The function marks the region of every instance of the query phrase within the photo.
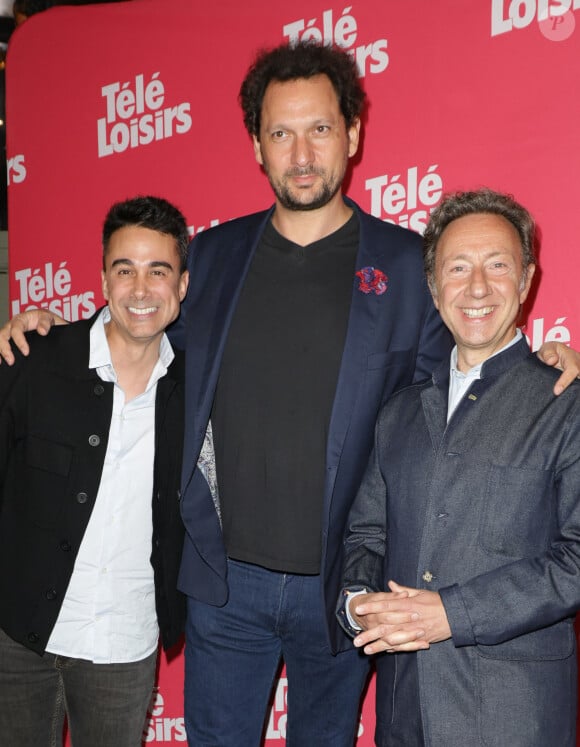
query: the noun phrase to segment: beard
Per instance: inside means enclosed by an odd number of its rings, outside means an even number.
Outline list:
[[[328,204],[341,188],[342,176],[329,177],[324,169],[311,167],[289,169],[280,180],[274,180],[266,167],[265,170],[278,202],[285,208],[292,211],[312,211],[323,207]],[[309,187],[302,190],[298,188],[292,190],[289,184],[290,178],[297,176],[306,176],[314,174],[320,177],[321,183],[316,189]],[[301,192],[304,192],[304,199],[301,199]]]

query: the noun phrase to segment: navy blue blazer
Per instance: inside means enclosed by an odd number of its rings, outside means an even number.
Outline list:
[[[364,294],[354,276],[349,322],[331,417],[326,453],[326,474],[323,503],[322,558],[323,593],[332,650],[336,651],[353,645],[335,622],[334,609],[340,583],[343,553],[343,537],[348,513],[361,480],[371,450],[374,426],[380,406],[393,392],[410,383],[429,376],[436,364],[450,352],[450,337],[432,303],[423,274],[421,240],[417,234],[369,216],[350,201],[346,201],[358,212],[360,237],[356,268],[374,267],[388,275],[387,292]],[[219,607],[227,602],[226,556],[218,515],[206,480],[196,467],[210,415],[227,335],[244,280],[265,225],[270,219],[274,208],[229,222],[196,235],[189,249],[190,284],[179,321],[170,332],[171,341],[186,350],[186,408],[181,512],[186,528],[186,537],[178,587],[191,597]]]

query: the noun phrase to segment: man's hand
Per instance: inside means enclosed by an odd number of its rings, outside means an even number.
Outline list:
[[[429,648],[430,644],[448,639],[452,635],[439,593],[402,586],[390,580],[388,585],[391,593],[377,593],[358,596],[353,599],[352,616],[365,630],[354,639],[354,646],[363,647],[366,654],[372,654],[384,651],[389,652],[415,651]]]
[[[555,395],[561,394],[580,374],[580,353],[573,349],[559,342],[545,342],[537,352],[538,356],[545,364],[556,367],[563,372],[554,386],[553,390]]]
[[[35,330],[42,335],[47,335],[54,324],[68,324],[66,320],[50,311],[43,309],[34,309],[16,315],[0,329],[0,364],[3,360],[9,365],[13,365],[15,359],[10,344],[10,338],[24,355],[29,355],[29,347],[24,333]]]

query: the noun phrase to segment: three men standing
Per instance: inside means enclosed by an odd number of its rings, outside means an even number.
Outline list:
[[[352,747],[357,729],[359,701],[368,666],[335,621],[335,602],[340,589],[347,517],[368,461],[378,409],[394,392],[429,375],[451,350],[450,338],[435,309],[422,270],[421,239],[416,234],[367,215],[340,193],[348,164],[357,151],[364,96],[353,59],[344,51],[302,42],[293,47],[285,45],[260,55],[241,86],[241,102],[256,158],[268,176],[275,195],[274,208],[199,233],[191,244],[189,263],[191,282],[178,324],[169,332],[172,342],[187,350],[185,435],[181,509],[186,531],[179,586],[188,596],[185,711],[189,742],[196,747],[252,747],[260,743],[270,691],[281,657],[285,660],[289,682],[287,746]]]

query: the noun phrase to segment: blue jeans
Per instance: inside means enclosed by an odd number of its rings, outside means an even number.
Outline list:
[[[185,719],[190,747],[257,747],[262,741],[267,707],[275,675],[282,656],[285,662],[288,682],[286,747],[353,747],[358,725],[360,697],[368,672],[368,660],[355,649],[333,656],[328,646],[321,600],[320,577],[287,574],[269,571],[254,565],[228,560],[229,600],[223,608],[215,607],[188,598],[185,662]]]
[[[156,669],[157,651],[142,661],[123,664],[103,664],[46,653],[42,657],[13,640],[0,629],[0,744],[12,747],[56,747],[63,744],[63,729],[65,712],[73,747],[141,747],[148,704],[151,698]]]

